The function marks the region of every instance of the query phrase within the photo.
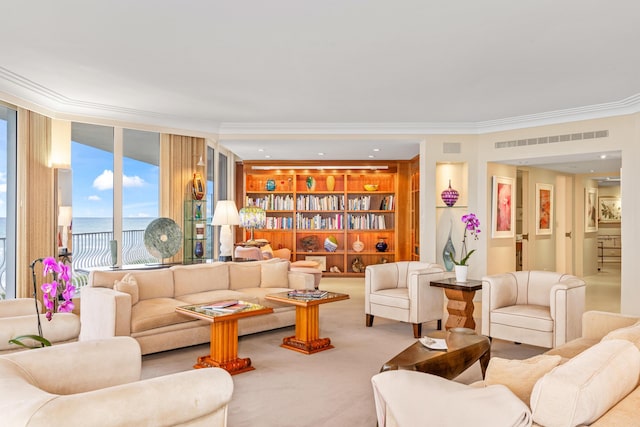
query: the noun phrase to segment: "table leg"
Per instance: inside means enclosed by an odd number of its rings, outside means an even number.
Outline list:
[[[490,359],[491,355],[490,346],[489,347],[485,353],[479,358],[481,370],[483,380],[485,377],[486,372]]]
[[[210,355],[199,357],[198,362],[193,368],[219,367],[226,370],[232,375],[256,369],[251,366],[251,358],[238,358],[237,352],[238,348],[238,324],[237,319],[234,320],[218,321],[211,323],[210,344]]]
[[[450,289],[445,289],[445,294],[448,299],[447,310],[449,315],[445,326],[447,330],[456,327],[463,327],[475,330],[476,325],[473,316],[474,308],[473,299],[476,291],[466,291]]]
[[[329,338],[319,338],[319,305],[305,306],[296,306],[296,317],[295,336],[288,337],[284,338],[281,347],[286,348],[307,354],[311,354],[332,348],[331,342]]]

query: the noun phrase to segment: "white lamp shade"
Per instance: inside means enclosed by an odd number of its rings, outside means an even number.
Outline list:
[[[237,208],[234,201],[228,200],[219,200],[216,204],[212,221],[212,225],[240,225],[240,219]]]

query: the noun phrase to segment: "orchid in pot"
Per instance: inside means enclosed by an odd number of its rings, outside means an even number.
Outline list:
[[[474,213],[468,213],[470,214],[463,215],[461,219],[465,224],[465,228],[462,242],[461,257],[459,261],[456,261],[452,256],[451,259],[455,266],[456,276],[456,281],[461,282],[466,282],[466,279],[468,267],[467,263],[470,257],[475,252],[475,248],[467,253],[467,239],[468,235],[472,236],[476,241],[480,237],[477,235],[481,232],[480,228],[480,222]]]
[[[75,287],[71,283],[71,276],[69,266],[60,261],[56,261],[53,257],[35,259],[30,265],[32,273],[34,298],[38,328],[38,335],[23,335],[12,339],[8,342],[24,347],[31,348],[35,348],[22,341],[29,340],[38,342],[40,347],[51,346],[51,342],[43,336],[42,328],[37,300],[37,284],[35,270],[35,266],[38,262],[42,262],[43,266],[43,276],[52,275],[52,281],[42,284],[41,289],[43,293],[43,299],[45,310],[45,315],[48,321],[52,320],[54,312],[70,312],[75,308],[72,299],[75,293]]]

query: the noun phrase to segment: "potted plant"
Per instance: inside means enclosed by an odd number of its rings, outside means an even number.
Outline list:
[[[468,213],[470,214],[463,215],[461,219],[465,224],[465,228],[462,242],[461,257],[459,261],[456,261],[453,257],[449,257],[453,263],[456,275],[456,282],[467,282],[468,265],[467,263],[470,257],[475,251],[475,249],[467,252],[466,242],[468,234],[473,236],[474,240],[478,240],[478,235],[481,231],[479,227],[480,226],[480,222],[474,213]]]

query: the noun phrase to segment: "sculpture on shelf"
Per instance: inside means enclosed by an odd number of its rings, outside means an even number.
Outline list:
[[[447,241],[444,247],[443,252],[443,260],[445,267],[447,271],[454,271],[454,266],[453,259],[455,259],[456,254],[455,247],[453,244],[451,236],[452,234],[452,228],[453,224],[451,220],[451,223]]]
[[[448,188],[444,190],[441,194],[441,197],[444,203],[449,207],[450,207],[454,206],[457,201],[459,197],[459,192],[451,187],[451,180],[449,180],[449,184]]]
[[[192,189],[193,199],[198,200],[204,199],[205,192],[205,188],[204,181],[202,176],[200,172],[195,172],[193,178],[192,185]]]
[[[357,257],[353,260],[351,268],[354,273],[360,273],[364,272],[366,267],[359,257]]]
[[[359,235],[356,236],[356,242],[355,240],[352,246],[353,250],[357,252],[360,252],[364,250],[364,243],[359,239]]]
[[[337,250],[338,244],[336,237],[331,235],[326,238],[324,242],[324,249],[329,252],[334,252]]]
[[[301,245],[304,250],[308,252],[312,252],[317,251],[317,250],[319,246],[318,241],[318,237],[314,235],[310,236],[302,237],[301,241]]]
[[[315,191],[316,187],[316,180],[314,177],[310,176],[309,175],[306,179],[306,186],[309,191]]]

